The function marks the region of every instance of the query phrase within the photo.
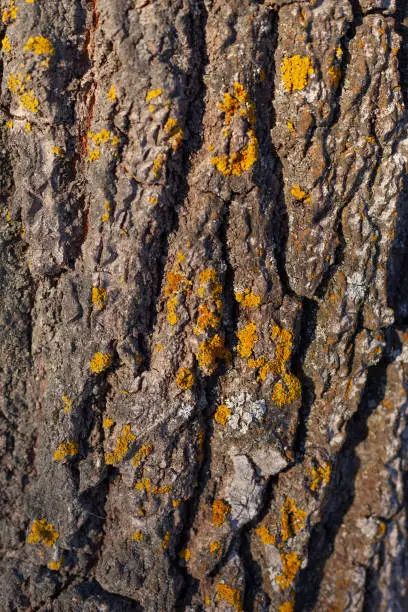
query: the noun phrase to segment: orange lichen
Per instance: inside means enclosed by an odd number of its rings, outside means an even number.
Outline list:
[[[215,526],[220,526],[225,523],[230,512],[230,506],[221,499],[215,499],[212,506],[212,524]]]
[[[20,96],[20,101],[24,109],[29,111],[33,113],[37,113],[39,104],[38,99],[36,98],[34,90],[28,90]]]
[[[79,451],[79,447],[78,443],[72,442],[66,443],[61,443],[58,447],[53,456],[53,461],[59,461],[63,459],[68,456],[73,456],[77,455]]]
[[[201,369],[208,375],[212,374],[216,369],[220,360],[228,362],[231,357],[231,353],[225,346],[224,339],[219,334],[215,334],[211,339],[207,339],[202,342],[199,347],[199,351],[195,355]]]
[[[98,309],[101,310],[104,306],[106,302],[107,298],[107,293],[106,288],[93,286],[92,289],[91,299],[92,303],[97,305]]]
[[[61,158],[62,160],[65,156],[60,146],[55,146],[51,148],[51,150],[54,154],[55,156]],[[30,129],[29,131],[31,131],[31,126]]]
[[[335,88],[339,86],[341,79],[342,74],[340,66],[337,64],[333,64],[329,66],[328,71],[329,78]]]
[[[89,155],[88,160],[91,163],[100,159],[100,150],[98,149],[94,149],[96,150],[92,150]]]
[[[5,52],[10,52],[11,50],[11,44],[7,36],[5,36],[2,40],[2,50]]]
[[[189,281],[181,269],[181,263],[185,260],[185,256],[179,252],[175,263],[172,268],[168,273],[166,283],[164,290],[164,296],[168,297],[167,304],[167,320],[171,325],[175,325],[178,320],[176,309],[178,302],[178,296],[189,289],[191,285],[191,281]]]
[[[190,559],[191,555],[191,553],[189,549],[185,548],[181,550],[179,554],[180,558],[185,559],[183,560],[187,561]]]
[[[232,411],[228,408],[226,404],[222,404],[218,406],[214,416],[215,421],[220,424],[225,426],[229,419],[229,417]]]
[[[44,517],[43,519],[35,520],[32,525],[30,533],[27,539],[27,543],[34,544],[41,543],[49,547],[55,544],[55,543],[59,537],[59,532],[53,528],[52,524],[47,523],[47,521]]]
[[[14,124],[13,120],[9,120],[7,121],[6,122],[6,127],[11,130],[13,128]]]
[[[156,156],[156,157],[153,162],[153,172],[154,176],[156,179],[160,177],[161,176],[162,168],[166,158],[164,154],[160,153]]]
[[[37,55],[53,55],[55,50],[53,44],[47,39],[42,36],[35,36],[29,38],[25,46],[24,47],[24,51],[31,51]]]
[[[144,537],[142,532],[139,529],[138,531],[134,532],[131,537],[132,537],[132,540],[137,541],[143,541]]]
[[[236,301],[240,303],[245,308],[251,309],[256,308],[260,305],[261,299],[260,297],[250,291],[247,287],[243,292],[236,292],[235,297]]]
[[[266,356],[263,355],[256,359],[252,358],[248,359],[248,366],[252,369],[258,369],[258,376],[257,381],[264,381],[270,372],[276,373],[276,365],[274,360],[268,360]]]
[[[274,545],[276,539],[274,535],[270,533],[267,527],[263,525],[262,525],[255,530],[258,535],[263,543],[263,544],[268,545]]]
[[[140,466],[141,462],[147,458],[151,453],[153,450],[153,446],[150,442],[150,444],[146,444],[141,447],[136,453],[132,459],[132,463],[136,468]]]
[[[135,486],[135,489],[141,491],[150,491],[151,487],[151,482],[150,478],[143,478],[137,482]]]
[[[115,423],[111,418],[107,417],[106,417],[103,422],[103,428],[109,429],[109,428],[113,427]]]
[[[311,61],[309,57],[302,57],[299,55],[289,57],[285,57],[280,67],[284,86],[290,93],[297,90],[303,90],[306,86],[308,82],[308,77],[314,73]]]
[[[159,487],[155,485],[150,486],[150,490],[153,494],[162,495],[169,493],[172,491],[172,486],[170,485],[166,485]]]
[[[72,405],[73,401],[69,398],[70,397],[65,395],[61,397],[63,404],[64,412],[70,412],[71,408],[72,410]]]
[[[283,329],[276,325],[273,325],[271,331],[271,338],[275,345],[274,362],[274,373],[278,374],[284,372],[286,368],[286,365],[291,355],[293,346],[292,335],[290,331]]]
[[[293,552],[286,553],[280,553],[281,560],[283,565],[283,572],[275,578],[281,590],[283,590],[289,587],[295,578],[298,571],[301,565],[301,561],[299,555]]]
[[[331,474],[331,467],[330,463],[324,462],[321,466],[313,467],[311,477],[312,475],[312,481],[310,485],[310,490],[315,491],[320,488],[321,484],[327,484],[330,482]]]
[[[98,374],[106,370],[111,366],[112,362],[112,355],[108,353],[96,352],[90,362],[90,366],[91,372]]]
[[[118,438],[116,442],[115,450],[111,452],[105,454],[105,461],[107,465],[112,465],[118,463],[124,459],[128,453],[130,445],[136,440],[136,436],[131,432],[131,426],[127,423],[122,429]]]
[[[101,132],[94,133],[90,131],[87,134],[88,139],[90,139],[98,146],[107,142],[108,142],[111,136],[111,132],[105,128],[100,131]]]
[[[19,8],[15,6],[15,0],[10,0],[10,4],[8,8],[3,11],[2,18],[2,22],[5,23],[15,20],[17,17],[17,13],[19,10]]]
[[[112,85],[108,93],[107,94],[107,99],[113,102],[114,100],[115,102],[117,98],[116,89],[115,85]]]
[[[258,140],[257,140],[254,129],[248,129],[249,143],[237,152],[219,157],[215,155],[211,160],[211,164],[215,166],[224,176],[232,176],[230,175],[241,176],[246,171],[250,169],[258,159]]]
[[[168,133],[171,146],[173,150],[177,150],[184,136],[183,130],[181,128],[178,124],[178,120],[175,118],[169,118],[166,123],[164,127],[165,131]]]
[[[294,603],[290,601],[286,601],[288,602],[285,602],[279,606],[279,612],[294,612]]]
[[[308,203],[310,203],[311,200],[309,194],[300,187],[300,186],[296,184],[292,186],[291,191],[291,195],[300,201],[304,201]]]
[[[240,612],[243,610],[242,597],[240,590],[232,587],[224,583],[219,583],[217,586],[217,591],[219,598],[225,601],[229,604],[236,610]]]
[[[199,276],[200,286],[198,290],[198,295],[202,298],[206,296],[213,298],[218,297],[222,292],[222,285],[218,281],[218,275],[216,269],[211,267],[201,271]]]
[[[198,310],[198,317],[196,327],[194,330],[194,334],[198,335],[205,332],[209,328],[217,329],[220,324],[220,317],[214,312],[210,308],[207,304],[200,304]]]
[[[237,346],[237,350],[241,357],[248,358],[251,356],[255,345],[259,338],[257,334],[256,324],[252,321],[249,323],[236,334],[239,341]]]
[[[167,319],[171,326],[177,325],[176,324],[178,320],[178,317],[176,313],[176,307],[178,303],[178,299],[176,295],[171,297],[170,297],[167,302]]]
[[[167,531],[164,536],[162,542],[162,547],[165,551],[168,547],[170,538],[170,533],[171,532]]]
[[[290,373],[283,373],[280,381],[277,382],[273,390],[272,397],[272,401],[276,403],[280,408],[295,401],[301,397],[301,384],[298,378],[294,375]]]
[[[158,88],[149,91],[146,96],[146,102],[150,102],[153,99],[161,95],[162,93],[162,89]]]
[[[52,570],[53,571],[59,571],[62,565],[62,560],[58,560],[60,561],[50,561],[47,565],[48,569]]]
[[[178,508],[180,504],[180,500],[174,499],[172,501],[172,505],[174,508]]]
[[[212,554],[216,554],[218,555],[221,549],[221,543],[218,541],[211,541],[209,545],[209,550]]]
[[[239,175],[251,168],[258,158],[258,142],[255,132],[255,109],[254,104],[241,83],[234,82],[234,94],[225,93],[223,103],[218,104],[218,107],[224,115],[224,122],[227,127],[224,131],[224,138],[231,138],[232,136],[229,126],[233,117],[237,115],[247,120],[250,126],[247,133],[249,141],[245,146],[238,151],[231,154],[219,157],[215,156],[211,158],[211,162],[224,176]]]
[[[188,390],[193,386],[194,382],[194,377],[191,371],[187,368],[180,368],[177,373],[176,378],[176,383],[178,387],[184,390]]]
[[[285,501],[285,503],[281,509],[281,538],[283,542],[285,542],[292,537],[305,526],[306,515],[305,511],[297,507],[293,499],[288,497]]]

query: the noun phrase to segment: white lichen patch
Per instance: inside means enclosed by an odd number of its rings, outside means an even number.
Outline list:
[[[257,480],[253,466],[249,460],[245,455],[232,455],[232,460],[234,471],[233,476],[226,488],[226,498],[231,508],[231,518],[236,527],[238,527],[254,518],[258,512],[261,501],[262,486]],[[235,451],[239,449],[231,449]]]
[[[265,400],[251,400],[251,395],[244,392],[240,394],[227,399],[225,403],[231,412],[228,422],[228,424],[232,429],[237,430],[244,434],[247,433],[250,424],[255,423],[260,424],[267,410]]]

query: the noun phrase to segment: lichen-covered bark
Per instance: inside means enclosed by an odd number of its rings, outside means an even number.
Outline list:
[[[408,604],[407,516],[408,258],[407,184],[408,8],[396,0],[217,1],[213,0],[1,0],[0,198],[1,412],[0,610],[235,610],[322,611],[405,610]]]

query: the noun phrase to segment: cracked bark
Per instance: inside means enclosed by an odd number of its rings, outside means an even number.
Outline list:
[[[0,610],[300,610],[403,610],[407,608],[407,387],[408,383],[407,172],[408,13],[405,2],[390,0],[239,1],[199,0],[61,0],[58,4],[4,0],[1,6],[0,195],[1,429]],[[281,71],[285,61],[308,57],[311,70],[290,91]],[[59,533],[53,546],[27,541],[36,521],[45,518]],[[55,48],[50,56],[24,49],[29,37],[44,36]],[[96,353],[111,355],[109,367],[93,373],[90,362]],[[54,452],[69,441],[78,444],[78,453],[54,461]],[[191,374],[192,385],[180,383],[183,367]],[[92,300],[93,288],[106,290],[100,301]],[[32,90],[38,111],[22,96]]]

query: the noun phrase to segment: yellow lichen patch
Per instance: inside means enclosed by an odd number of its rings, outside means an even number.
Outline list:
[[[107,99],[113,102],[114,100],[115,102],[117,98],[116,89],[115,85],[112,85],[108,93],[107,94]]]
[[[257,334],[256,324],[252,321],[249,323],[236,334],[239,341],[237,346],[237,350],[241,357],[245,358],[249,358],[253,351],[255,345],[259,338]]]
[[[156,98],[162,94],[162,89],[158,88],[149,91],[146,96],[146,102],[150,102],[152,99]]]
[[[217,368],[219,361],[229,361],[231,357],[231,353],[225,346],[224,339],[219,334],[215,334],[211,339],[206,339],[200,344],[198,353],[195,353],[200,368],[208,375],[212,374]]]
[[[274,545],[275,543],[275,536],[269,532],[268,528],[264,525],[257,528],[256,532],[265,546],[266,545]]]
[[[17,93],[18,91],[22,86],[22,82],[20,76],[16,77],[13,73],[10,73],[8,80],[8,89],[13,93]]]
[[[301,384],[298,378],[294,375],[290,373],[283,373],[280,381],[277,382],[273,390],[272,397],[272,401],[276,403],[280,407],[290,404],[300,398],[301,394]]]
[[[108,142],[111,136],[111,132],[105,128],[100,131],[96,133],[89,131],[87,134],[88,139],[90,139],[98,146],[107,142]]]
[[[240,590],[232,587],[224,583],[219,583],[217,586],[217,593],[219,598],[225,601],[229,604],[236,610],[240,612],[243,610],[242,597]]]
[[[342,75],[340,66],[336,64],[333,64],[329,66],[328,71],[329,78],[334,87],[336,88],[339,86],[341,78]]]
[[[134,532],[131,537],[132,537],[132,540],[137,541],[143,541],[144,537],[142,532],[140,530],[135,532]]]
[[[68,456],[73,456],[77,455],[79,451],[79,447],[78,443],[72,442],[66,443],[61,443],[58,447],[53,456],[53,460],[56,461],[62,460]]]
[[[168,299],[167,304],[167,319],[170,324],[170,325],[175,326],[178,321],[178,317],[176,312],[176,308],[178,303],[178,300],[177,295],[173,295]]]
[[[248,130],[249,143],[237,152],[231,154],[231,155],[217,156],[211,157],[211,164],[215,166],[217,170],[225,176],[232,176],[230,175],[241,176],[246,171],[250,169],[258,159],[258,141],[252,128]]]
[[[293,122],[289,121],[287,123],[287,127],[290,133],[293,134],[295,133],[295,130]]]
[[[145,460],[151,453],[153,450],[153,445],[151,444],[145,444],[138,450],[132,459],[132,464],[137,468],[140,466],[141,462]]]
[[[105,304],[107,299],[107,293],[106,288],[93,286],[92,289],[91,295],[91,299],[92,303],[97,305],[98,309],[101,310]]]
[[[163,345],[159,344],[158,343],[155,347],[156,352],[160,352],[163,351],[164,347]]]
[[[20,97],[20,101],[24,109],[29,111],[33,113],[37,113],[39,104],[38,99],[36,98],[34,90],[29,90],[21,95]]]
[[[189,549],[185,548],[181,550],[179,554],[180,558],[185,559],[183,560],[187,561],[190,559],[191,555],[191,553]]]
[[[292,537],[305,526],[306,512],[296,506],[295,501],[291,498],[286,498],[285,503],[281,509],[281,538],[283,542],[285,542]]]
[[[27,133],[31,133],[32,129],[31,123],[27,121],[28,122],[25,122],[24,128]]]
[[[164,130],[168,133],[171,146],[173,150],[177,150],[180,144],[184,137],[183,131],[178,124],[178,120],[175,118],[169,118],[166,123]]]
[[[314,73],[311,61],[309,57],[302,57],[299,55],[289,57],[285,57],[280,67],[284,86],[290,93],[297,90],[303,90],[306,86],[308,82],[308,77]]]
[[[288,554],[282,553],[280,555],[283,566],[283,572],[275,578],[281,590],[283,590],[289,587],[295,578],[298,571],[301,565],[301,561],[299,555],[293,552],[286,553]]]
[[[60,399],[62,399],[64,412],[70,412],[71,408],[72,410],[72,405],[73,401],[69,398],[70,397],[65,395]]]
[[[269,373],[271,372],[275,373],[276,367],[274,361],[268,359],[263,355],[256,359],[252,358],[248,359],[248,366],[252,369],[258,369],[258,376],[257,381],[264,381]]]
[[[6,122],[6,127],[11,130],[13,128],[14,124],[13,120],[9,120],[7,121]]]
[[[37,55],[53,55],[55,50],[53,44],[47,39],[42,36],[35,36],[29,38],[25,46],[24,47],[24,51],[31,51]]]
[[[17,13],[20,9],[15,6],[15,0],[10,0],[10,4],[8,8],[3,11],[2,16],[2,23],[6,23],[10,21],[14,21],[17,17]]]
[[[2,40],[2,50],[5,52],[10,52],[11,50],[11,44],[8,37],[6,35]]]
[[[162,168],[166,158],[164,154],[160,153],[156,156],[156,157],[153,162],[153,172],[154,176],[156,179],[160,177],[161,176]]]
[[[137,482],[135,486],[135,489],[141,491],[150,491],[151,487],[151,482],[150,478],[143,478]]]
[[[311,476],[312,476],[312,481],[310,485],[310,490],[315,491],[320,488],[321,485],[330,483],[331,473],[331,465],[327,462],[325,462],[321,465],[313,468]]]
[[[162,547],[165,551],[168,547],[170,538],[170,533],[171,532],[167,531],[164,536],[162,542]]]
[[[213,298],[219,297],[222,292],[222,285],[218,281],[218,276],[217,271],[213,268],[208,268],[202,271],[201,271],[199,276],[200,286],[198,292],[199,297],[204,298],[205,296]]]
[[[154,194],[155,195],[150,195],[148,200],[150,204],[154,205],[158,203],[158,195]]]
[[[286,601],[288,602],[285,602],[279,606],[279,612],[294,612],[294,603],[290,601]]]
[[[58,560],[60,561],[50,561],[47,565],[48,569],[49,569],[53,571],[57,571],[61,569],[62,565],[62,560]]]
[[[153,494],[162,495],[170,493],[172,490],[172,486],[170,485],[166,485],[159,487],[155,485],[150,486],[150,490]]]
[[[236,292],[235,297],[236,301],[240,303],[245,308],[251,309],[256,308],[260,305],[261,299],[260,297],[250,291],[247,287],[243,292]]]
[[[100,150],[98,149],[94,149],[96,150],[92,150],[89,155],[88,160],[91,163],[100,159]]]
[[[187,368],[180,368],[177,373],[176,378],[176,383],[178,387],[184,390],[188,390],[193,386],[194,382],[194,377],[191,371]]]
[[[105,453],[105,461],[107,465],[112,465],[118,463],[124,459],[128,453],[130,445],[136,440],[136,436],[131,432],[131,426],[127,423],[122,429],[118,438],[116,442],[115,450],[109,453]]]
[[[292,186],[291,191],[291,195],[297,199],[297,200],[304,201],[310,203],[310,198],[307,192],[303,190],[298,184]]]
[[[34,520],[29,536],[28,534],[27,542],[30,544],[34,544],[41,543],[49,547],[55,544],[55,543],[59,537],[59,532],[53,528],[52,524],[47,523],[47,521],[45,518],[38,520]]]
[[[91,372],[99,374],[106,370],[111,366],[112,362],[112,355],[108,353],[96,352],[90,362],[90,366]]]
[[[230,512],[230,506],[221,499],[215,499],[212,506],[212,524],[215,526],[220,526],[225,523]]]
[[[232,411],[228,408],[226,404],[222,404],[218,406],[214,416],[215,421],[220,424],[225,426],[228,421]]]
[[[103,428],[108,429],[113,427],[115,423],[111,418],[107,417],[106,417],[103,422]]]
[[[178,508],[180,504],[180,500],[174,499],[172,501],[172,505],[174,508]]]

